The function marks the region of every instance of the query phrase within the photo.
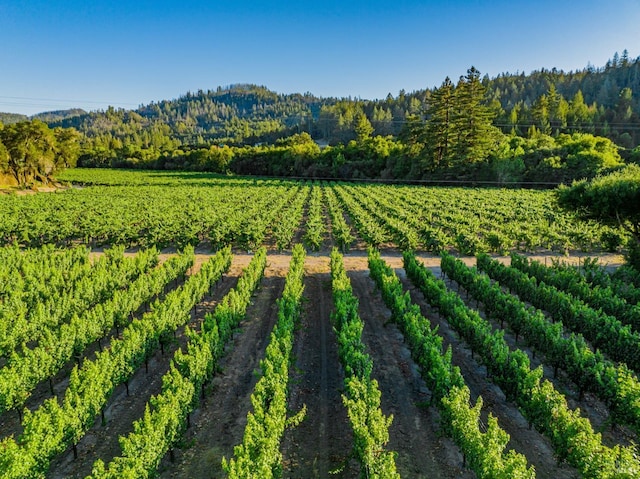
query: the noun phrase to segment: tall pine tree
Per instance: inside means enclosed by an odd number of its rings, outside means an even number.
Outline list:
[[[439,88],[432,93],[429,106],[427,110],[427,121],[425,127],[424,141],[426,151],[425,166],[429,170],[449,167],[453,161],[455,132],[453,120],[455,116],[455,100],[454,96],[455,92],[455,88],[448,76]]]
[[[495,144],[497,132],[496,128],[491,125],[495,114],[485,103],[485,89],[480,80],[480,72],[472,66],[467,72],[467,76],[461,77],[456,89],[454,97],[455,111],[453,122],[456,133],[454,145],[455,163],[460,164],[473,164],[481,162],[487,159]]]

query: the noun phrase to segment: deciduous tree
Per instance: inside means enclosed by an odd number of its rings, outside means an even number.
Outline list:
[[[597,177],[589,182],[584,180],[576,182],[570,187],[561,188],[558,193],[560,204],[570,210],[577,210],[584,216],[597,219],[608,223],[620,225],[632,235],[629,245],[629,251],[628,260],[636,269],[640,269],[640,165],[630,165],[623,169],[608,175]]]

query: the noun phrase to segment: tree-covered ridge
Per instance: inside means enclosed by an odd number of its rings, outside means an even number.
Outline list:
[[[108,143],[112,137],[116,145],[141,142],[145,145],[161,146],[157,139],[145,137],[144,132],[148,132],[151,137],[159,135],[168,136],[182,144],[190,145],[221,141],[235,144],[248,142],[271,141],[289,134],[301,124],[306,130],[318,116],[321,106],[332,100],[324,100],[309,94],[278,94],[262,86],[240,84],[214,90],[189,92],[177,99],[154,102],[131,111],[111,108],[56,122],[56,126],[73,127],[100,143]]]
[[[394,97],[390,92],[385,99],[373,100],[321,98],[308,93],[280,94],[269,90],[263,86],[239,84],[205,91],[189,92],[177,99],[154,102],[134,110],[114,109],[87,113],[80,110],[42,113],[33,117],[49,122],[51,126],[74,127],[100,146],[120,147],[128,144],[161,147],[168,142],[158,136],[168,137],[182,145],[198,145],[215,143],[240,144],[272,143],[277,139],[302,131],[308,131],[314,139],[321,139],[332,144],[356,139],[355,120],[362,112],[372,124],[374,135],[398,135],[412,116],[425,118],[432,107],[432,96],[441,88],[431,87],[409,93],[402,90]],[[553,68],[524,73],[503,73],[494,78],[482,77],[481,82],[486,90],[484,101],[495,113],[493,124],[507,133],[512,130],[525,135],[532,126],[545,133],[583,131],[604,136],[629,149],[640,144],[640,97],[637,90],[640,83],[640,58],[630,59],[626,50],[620,56],[617,52],[601,69],[590,65],[581,70],[567,72]],[[15,115],[2,113],[0,119],[5,124],[27,119]]]
[[[87,112],[80,108],[71,108],[73,109],[58,110],[48,111],[36,114],[30,117],[32,119],[37,119],[44,122],[50,123],[87,114]]]
[[[560,131],[585,131],[608,137],[624,148],[632,148],[640,144],[640,57],[632,61],[625,50],[621,57],[617,54],[602,68],[588,67],[580,71],[570,72],[555,69],[535,71],[528,75],[520,74],[503,74],[494,79],[483,79],[488,91],[488,97],[498,112],[496,124],[506,129],[514,128],[518,133],[525,133],[532,125],[545,132]]]
[[[7,124],[18,123],[16,122],[23,121],[27,121],[29,116],[15,113],[0,112],[0,123]]]
[[[0,122],[6,125],[36,119],[45,122],[50,123],[76,116],[87,114],[85,110],[78,108],[71,108],[73,109],[58,110],[43,112],[35,114],[30,117],[26,115],[14,113],[8,113],[0,112]]]
[[[321,139],[331,144],[344,143],[356,138],[355,123],[358,115],[364,114],[374,128],[373,135],[398,135],[413,116],[426,118],[433,107],[433,95],[439,93],[440,87],[433,87],[408,93],[402,90],[395,97],[390,94],[379,100],[320,98],[310,94],[279,94],[261,86],[242,84],[213,90],[190,92],[174,100],[162,100],[130,111],[111,108],[57,121],[54,126],[72,126],[102,145],[114,141],[116,146],[128,143],[159,146],[163,143],[142,134],[169,136],[182,145],[198,145],[215,142],[238,144],[272,143],[277,139],[301,131],[308,131],[314,139]],[[506,133],[512,131],[525,135],[532,126],[544,133],[585,131],[610,138],[625,148],[632,148],[640,144],[640,98],[637,91],[640,80],[640,59],[629,59],[626,50],[621,56],[617,54],[602,69],[589,66],[579,71],[564,72],[555,68],[525,73],[503,73],[492,79],[486,75],[479,80],[486,91],[483,101],[495,113],[492,123]]]
[[[617,55],[602,68],[565,73],[555,69],[523,74],[504,74],[491,80],[473,66],[455,82],[447,77],[439,87],[374,100],[321,98],[309,94],[278,94],[262,86],[244,84],[187,94],[175,100],[167,100],[130,110],[112,108],[69,117],[50,123],[54,128],[73,127],[81,133],[80,166],[125,167],[157,169],[180,169],[248,174],[326,178],[377,178],[482,181],[517,184],[528,182],[555,184],[593,176],[628,162],[640,162],[640,111],[635,91],[640,77],[640,59],[630,60],[626,54]],[[6,159],[12,156],[0,147],[0,169],[7,171]],[[79,113],[52,112],[53,116]]]

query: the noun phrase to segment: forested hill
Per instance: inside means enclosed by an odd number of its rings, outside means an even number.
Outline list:
[[[526,133],[527,128],[533,125],[544,131],[567,130],[584,130],[610,138],[623,147],[630,148],[640,144],[640,58],[629,59],[626,49],[622,55],[615,54],[604,67],[598,68],[590,66],[582,70],[568,73],[556,69],[535,71],[529,74],[503,74],[491,80],[484,78],[488,91],[488,100],[500,105],[500,110],[495,123],[500,126],[508,128],[515,127],[517,133]]]
[[[486,89],[486,102],[495,113],[494,124],[507,133],[527,134],[529,128],[534,126],[543,133],[548,133],[584,131],[607,137],[626,148],[632,148],[640,144],[640,57],[630,60],[626,49],[621,56],[617,53],[602,67],[587,66],[583,70],[566,72],[555,68],[549,69],[544,68],[530,73],[503,73],[494,78],[484,75],[481,82]],[[375,102],[368,102],[364,109],[374,126],[384,124],[389,131],[398,132],[409,115],[424,116],[430,106],[429,98],[439,87],[435,87],[408,93],[401,91],[399,95]],[[451,76],[453,84],[457,83],[456,77]]]
[[[168,136],[182,144],[202,144],[214,140],[230,143],[240,143],[271,142],[278,138],[297,132],[298,125],[307,128],[319,114],[321,107],[336,101],[316,97],[310,94],[278,94],[262,86],[241,84],[213,90],[190,92],[176,99],[155,102],[132,111],[110,108],[105,111],[94,112],[56,122],[50,126],[74,127],[89,136],[94,137],[106,134],[115,139],[131,138],[135,142],[140,139],[144,143],[152,137]]]
[[[128,142],[159,147],[169,141],[184,145],[200,145],[215,142],[233,144],[271,143],[277,139],[301,131],[308,131],[315,139],[323,139],[330,143],[345,142],[355,137],[354,127],[358,114],[363,112],[371,122],[377,135],[399,135],[410,116],[425,117],[431,95],[439,85],[408,93],[403,91],[379,100],[320,98],[310,94],[279,94],[261,86],[242,84],[213,90],[190,92],[176,99],[158,101],[131,111],[111,108],[54,121],[48,119],[50,126],[74,127],[89,137],[101,139],[98,143]],[[640,144],[640,58],[629,59],[625,49],[622,55],[616,54],[602,67],[588,66],[578,71],[565,72],[554,68],[525,73],[502,73],[495,78],[483,77],[482,82],[487,91],[486,101],[496,113],[494,124],[506,132],[526,134],[533,125],[542,133],[585,131],[610,138],[623,147],[632,148]]]
[[[11,113],[6,113],[0,112],[0,122],[7,125],[19,122],[36,119],[50,124],[68,118],[88,114],[85,110],[77,108],[71,109],[50,111],[39,113],[29,117],[27,115]]]
[[[0,112],[0,123],[9,124],[16,123],[20,121],[28,121],[29,117],[27,115],[12,113]]]
[[[58,110],[39,113],[33,116],[32,115],[32,119],[37,119],[47,123],[53,123],[59,121],[88,114],[85,110],[78,108],[73,108],[75,109]]]
[[[177,99],[154,102],[134,110],[114,109],[90,112],[55,112],[40,117],[50,125],[38,121],[18,123],[0,128],[0,168],[13,171],[17,182],[37,177],[34,167],[24,168],[23,134],[49,139],[40,145],[54,160],[68,165],[95,166],[196,170],[282,176],[464,180],[484,180],[515,184],[522,182],[555,184],[595,175],[630,162],[640,163],[640,57],[632,61],[624,51],[599,68],[590,67],[574,72],[541,69],[528,74],[502,74],[493,79],[471,66],[465,75],[453,80],[445,77],[441,85],[409,93],[403,91],[379,100],[320,98],[310,94],[278,94],[262,86],[245,84],[188,93]],[[34,161],[41,177],[53,170],[40,159]]]
[[[502,108],[510,109],[521,101],[530,106],[543,95],[548,95],[551,85],[555,86],[556,92],[566,99],[572,99],[580,90],[586,104],[596,103],[606,109],[613,109],[618,105],[622,91],[626,88],[632,89],[634,94],[631,104],[636,111],[640,106],[640,58],[631,61],[625,54],[621,58],[616,54],[603,68],[597,68],[590,66],[582,70],[566,72],[553,68],[534,71],[527,75],[523,73],[504,73],[493,79],[484,79],[483,81],[490,91],[491,96],[500,101]]]

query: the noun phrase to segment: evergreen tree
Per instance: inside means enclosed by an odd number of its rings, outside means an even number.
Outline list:
[[[455,107],[454,126],[456,131],[454,151],[457,164],[472,164],[481,162],[487,159],[495,144],[497,132],[492,123],[495,114],[485,103],[485,89],[480,80],[480,72],[473,66],[467,71],[467,75],[461,78],[455,90],[454,101]]]
[[[370,138],[374,130],[374,129],[371,123],[363,112],[358,112],[355,118],[355,124],[354,128],[356,135],[358,143],[361,143]]]
[[[585,104],[583,95],[581,90],[578,90],[574,96],[569,103],[568,116],[569,124],[573,126],[584,125],[589,119],[589,107]]]
[[[546,94],[544,94],[539,97],[535,101],[532,106],[532,114],[536,125],[543,134],[550,134],[551,132],[550,116],[549,111],[549,100]]]
[[[455,104],[454,97],[454,92],[455,88],[448,76],[439,88],[434,90],[431,96],[429,108],[427,110],[427,121],[425,127],[424,141],[426,148],[426,165],[427,169],[432,170],[438,168],[446,168],[452,164],[454,157],[454,142],[455,138],[454,111]]]

